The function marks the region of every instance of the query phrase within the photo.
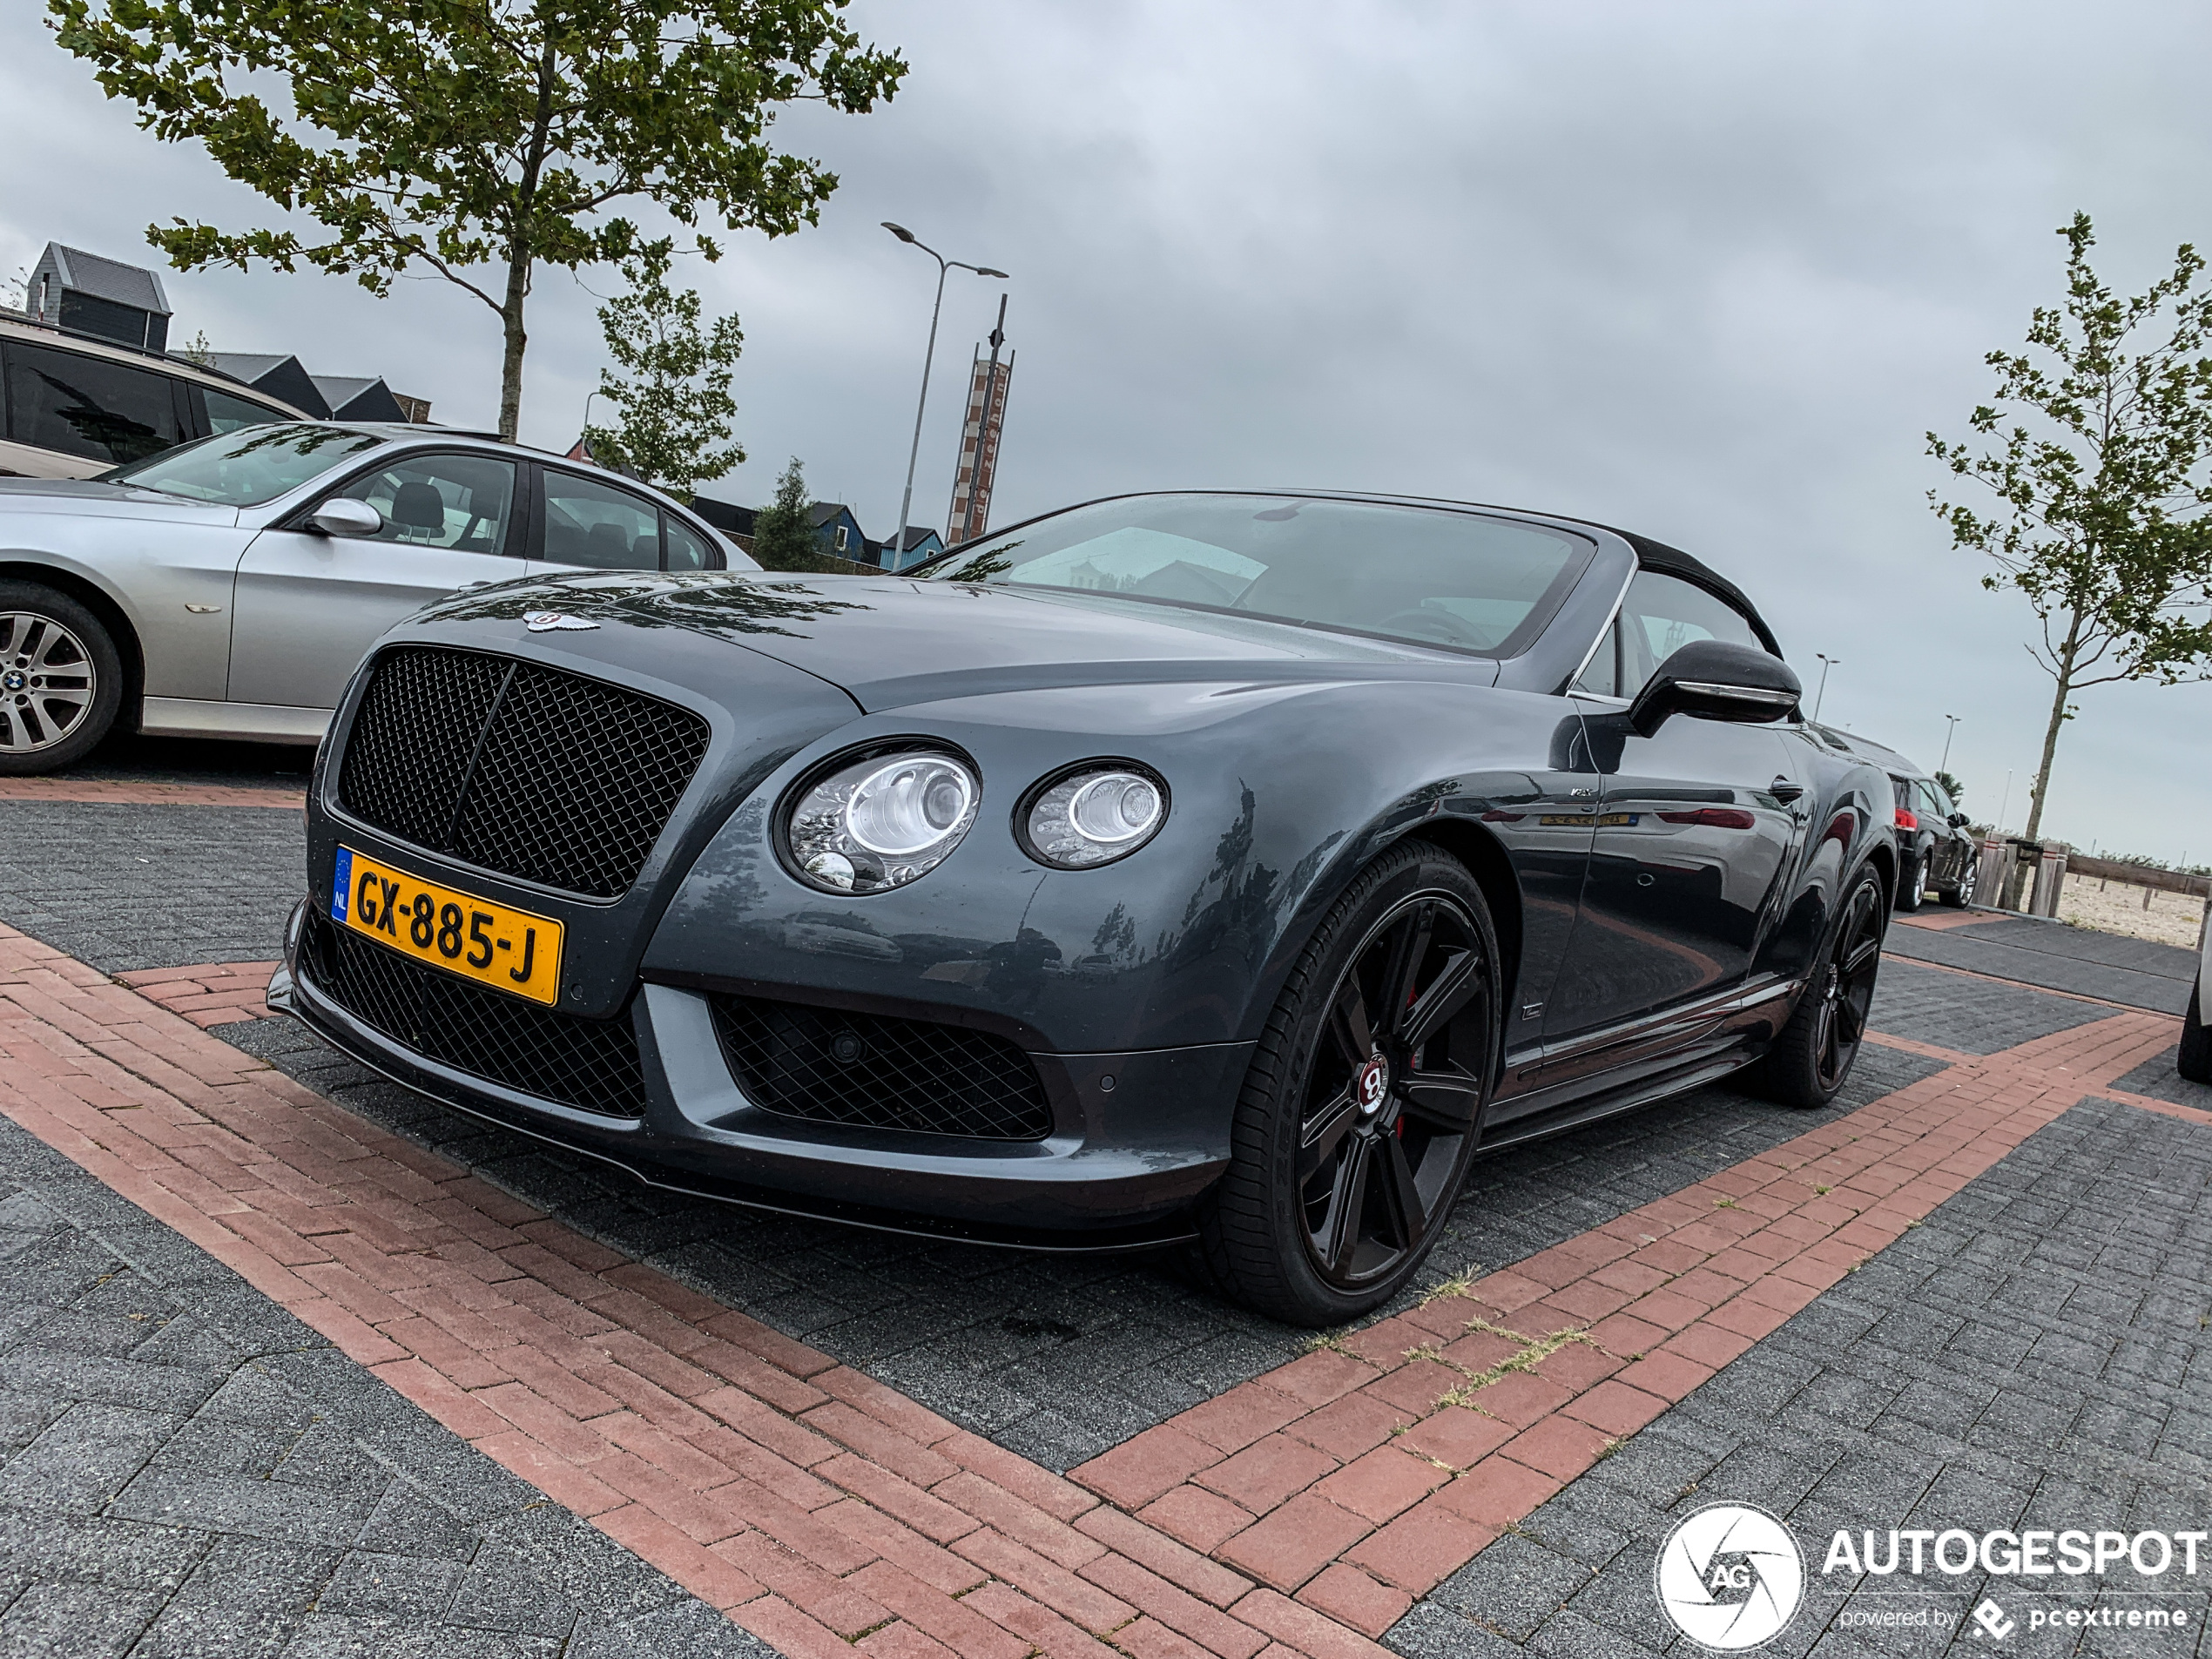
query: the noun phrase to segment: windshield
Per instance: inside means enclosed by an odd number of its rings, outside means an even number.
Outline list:
[[[1593,544],[1563,531],[1460,511],[1356,502],[1235,495],[1126,497],[1076,509],[954,551],[917,575],[937,580],[1091,590],[1159,603],[1251,614],[1493,656],[1515,656],[1535,637],[1587,563]]]
[[[251,427],[159,454],[98,475],[102,482],[132,483],[192,500],[235,507],[261,505],[310,481],[385,440],[357,431],[306,423]]]

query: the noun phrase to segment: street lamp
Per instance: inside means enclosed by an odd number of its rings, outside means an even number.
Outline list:
[[[894,557],[904,553],[913,487],[932,365],[946,277],[949,268],[962,268],[985,278],[1010,280],[1005,272],[946,259],[918,239],[912,232],[897,224],[884,220],[881,225],[902,242],[920,248],[937,261],[940,272],[927,349],[915,426],[898,524]]]
[[[1816,652],[1816,656],[1824,664],[1816,699],[1813,718],[1816,723],[1819,720],[1822,704],[1824,698],[1824,690],[1829,671],[1835,666],[1840,665],[1840,659],[1831,658],[1824,653]]]
[[[1959,716],[1946,714],[1943,717],[1948,723],[1942,759],[1938,768],[1939,772],[1947,772],[1947,761],[1949,750],[1955,732],[1956,725],[1959,723]]]

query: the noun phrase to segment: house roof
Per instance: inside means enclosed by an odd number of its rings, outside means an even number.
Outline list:
[[[933,541],[943,546],[942,538],[934,528],[924,526],[908,526],[900,543],[900,551],[909,551]]]
[[[816,501],[809,504],[808,511],[812,526],[820,528],[841,515],[851,516],[857,526],[857,516],[848,504],[843,502]]]
[[[311,381],[335,418],[367,421],[405,421],[408,416],[381,377],[361,377],[310,375]]]
[[[42,267],[51,260],[64,287],[165,316],[172,314],[158,274],[150,269],[128,265],[57,243],[49,243],[40,262]]]

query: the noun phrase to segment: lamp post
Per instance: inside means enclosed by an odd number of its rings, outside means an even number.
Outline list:
[[[940,268],[913,440],[897,528],[894,556],[903,554],[915,470],[945,281],[949,268],[963,268],[982,277],[1009,280],[1007,273],[995,269],[948,260],[919,241],[913,233],[898,224],[884,220],[881,225],[902,242],[920,248],[937,261]]]
[[[1955,732],[1956,725],[1959,723],[1959,716],[1946,714],[1943,717],[1948,723],[1946,741],[1943,751],[1943,756],[1938,769],[1939,772],[1947,772],[1948,752]]]
[[[1816,723],[1819,720],[1822,705],[1824,698],[1824,690],[1829,671],[1833,667],[1840,664],[1840,659],[1831,658],[1824,653],[1816,652],[1816,656],[1824,664],[1818,688],[1817,691],[1815,709],[1813,718]]]

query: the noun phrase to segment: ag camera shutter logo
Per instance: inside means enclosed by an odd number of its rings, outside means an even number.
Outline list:
[[[1710,1650],[1729,1652],[1757,1649],[1785,1629],[1802,1603],[1805,1566],[1801,1550],[1786,1525],[1757,1507],[1723,1503],[1706,1506],[1683,1519],[1667,1536],[1654,1566],[1654,1586],[1658,1602],[1677,1629],[1692,1642]]]

